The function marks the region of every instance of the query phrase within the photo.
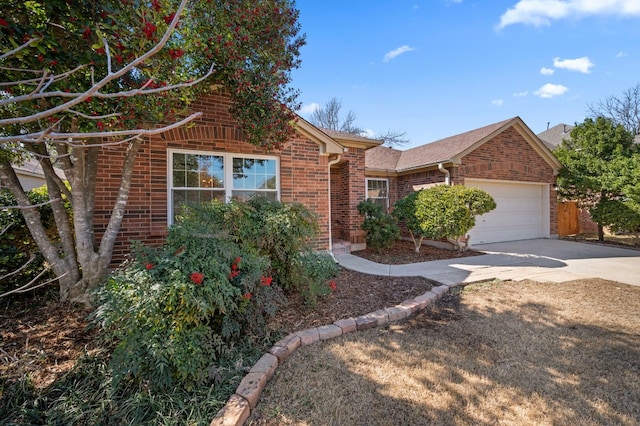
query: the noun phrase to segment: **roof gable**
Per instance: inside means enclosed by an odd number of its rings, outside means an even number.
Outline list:
[[[344,146],[340,144],[320,129],[316,127],[298,115],[296,123],[298,131],[319,145],[321,154],[342,154],[345,150]]]
[[[519,117],[514,117],[509,119],[420,146],[404,151],[383,151],[381,146],[366,152],[366,168],[381,169],[385,168],[399,173],[449,163],[460,164],[463,157],[508,128],[514,127],[536,151],[541,157],[557,171],[561,166],[553,154]],[[395,162],[395,167],[390,167]]]

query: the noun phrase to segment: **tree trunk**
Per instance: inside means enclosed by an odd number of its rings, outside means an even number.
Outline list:
[[[67,289],[80,279],[80,273],[74,256],[62,257],[58,248],[52,241],[48,235],[42,223],[38,209],[32,206],[17,177],[14,170],[8,161],[0,161],[0,172],[6,179],[9,188],[18,201],[18,205],[22,207],[20,210],[25,220],[27,226],[38,248],[58,279],[61,287],[61,301],[68,301],[67,295],[71,293]],[[63,286],[65,289],[64,293],[62,290]]]
[[[602,225],[601,224],[597,224],[598,241],[604,241],[604,230]]]

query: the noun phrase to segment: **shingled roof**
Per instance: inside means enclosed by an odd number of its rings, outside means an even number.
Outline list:
[[[536,137],[518,116],[509,119],[443,139],[404,151],[400,151],[385,147],[376,147],[366,151],[366,168],[370,170],[392,170],[399,173],[421,168],[433,166],[442,163],[448,163],[459,162],[463,156],[505,129],[515,125],[535,139]]]
[[[542,132],[537,135],[549,149],[553,150],[554,149],[561,145],[562,141],[565,139],[570,139],[571,135],[571,131],[575,126],[565,124],[561,123],[546,130]]]

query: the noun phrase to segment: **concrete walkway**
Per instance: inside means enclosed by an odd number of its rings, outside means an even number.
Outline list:
[[[446,285],[474,282],[491,279],[513,280],[517,281],[528,279],[546,282],[563,282],[577,279],[592,278],[600,278],[632,285],[640,286],[640,251],[596,244],[582,243],[551,239],[536,239],[474,246],[474,250],[483,251],[484,255],[403,265],[387,265],[375,263],[351,254],[336,255],[339,264],[345,268],[374,275],[393,276],[422,276]]]

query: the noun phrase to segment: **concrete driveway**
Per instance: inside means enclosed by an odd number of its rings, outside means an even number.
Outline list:
[[[335,256],[340,264],[346,268],[376,275],[405,276],[423,276],[447,285],[474,282],[490,279],[517,280],[530,279],[545,282],[561,282],[585,278],[600,278],[640,286],[640,251],[600,245],[551,239],[538,239],[473,246],[477,250],[486,253],[484,255],[406,265],[383,265],[374,263],[353,255],[341,255]]]

